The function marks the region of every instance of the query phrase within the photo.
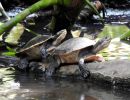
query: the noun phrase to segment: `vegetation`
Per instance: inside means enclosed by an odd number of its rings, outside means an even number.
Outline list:
[[[23,11],[23,12],[20,13],[9,21],[5,22],[7,23],[1,25],[0,28],[0,34],[1,34],[7,30],[11,28],[18,23],[23,20],[30,14],[35,12],[41,9],[48,7],[48,6],[59,5],[69,6],[71,4],[72,0],[41,0],[39,1]],[[96,8],[92,6],[89,0],[85,0],[86,4],[92,8],[95,12],[96,13],[100,16],[98,13],[99,12],[95,9]]]

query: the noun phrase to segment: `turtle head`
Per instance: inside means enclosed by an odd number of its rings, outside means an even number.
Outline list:
[[[66,36],[67,35],[67,31],[68,30],[64,29],[58,32],[57,33],[54,37],[54,42],[52,43],[54,47],[55,46],[56,46],[60,44]]]
[[[94,46],[94,51],[93,49],[94,53],[96,53],[100,51],[109,46],[109,45],[111,41],[111,37],[105,37],[103,38],[97,42]]]

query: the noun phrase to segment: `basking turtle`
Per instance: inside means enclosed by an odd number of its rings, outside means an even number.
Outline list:
[[[56,46],[60,44],[61,42],[65,37],[67,33],[67,32],[65,29],[60,31],[54,36],[44,35],[39,35],[30,40],[23,48],[18,51],[16,55],[21,57],[21,59],[20,63],[18,67],[21,69],[25,69],[28,65],[28,61],[32,60],[36,59],[34,60],[42,59],[46,58],[47,54],[46,49],[52,46]]]
[[[87,69],[85,64],[83,63],[85,62],[93,59],[97,61],[100,61],[100,59],[96,56],[96,53],[105,48],[108,47],[109,43],[110,43],[111,39],[110,37],[106,37],[98,41],[97,43],[92,40],[89,39],[84,37],[80,37],[76,38],[72,38],[68,40],[65,41],[54,49],[53,54],[54,55],[51,55],[48,59],[48,64],[46,72],[47,76],[51,76],[55,71],[56,68],[60,66],[60,64],[72,64],[77,63],[79,64],[79,68],[83,77],[85,78],[89,76],[90,74],[89,70]],[[97,57],[98,58],[95,58],[93,57]]]

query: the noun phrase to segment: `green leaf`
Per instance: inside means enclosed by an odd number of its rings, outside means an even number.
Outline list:
[[[9,44],[13,45],[17,45],[18,43],[18,41],[23,33],[25,28],[24,27],[23,25],[18,23],[15,27],[14,26],[7,37],[6,36],[5,42],[7,42]]]
[[[127,33],[122,34],[120,38],[122,40],[126,40],[124,39],[130,38],[130,30],[126,32]]]
[[[6,47],[8,51],[2,53],[1,55],[8,56],[15,56],[16,52],[13,48],[11,48],[8,46],[6,46]]]
[[[16,53],[14,52],[3,52],[2,55],[5,56],[15,56]]]
[[[9,52],[16,52],[16,51],[8,46],[6,46],[6,47]]]

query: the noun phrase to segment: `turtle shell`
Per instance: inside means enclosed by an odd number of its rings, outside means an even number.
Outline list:
[[[80,50],[87,47],[95,45],[96,42],[87,38],[83,37],[78,37],[76,38],[72,38],[64,42],[57,47],[55,49],[54,54],[55,54],[59,55],[57,54],[62,55],[67,54],[72,52],[75,51]]]
[[[48,35],[39,35],[33,38],[28,42],[27,43],[23,48],[18,51],[18,53],[24,53],[25,52],[26,54],[26,51],[30,50],[40,45],[53,37],[50,36]]]

